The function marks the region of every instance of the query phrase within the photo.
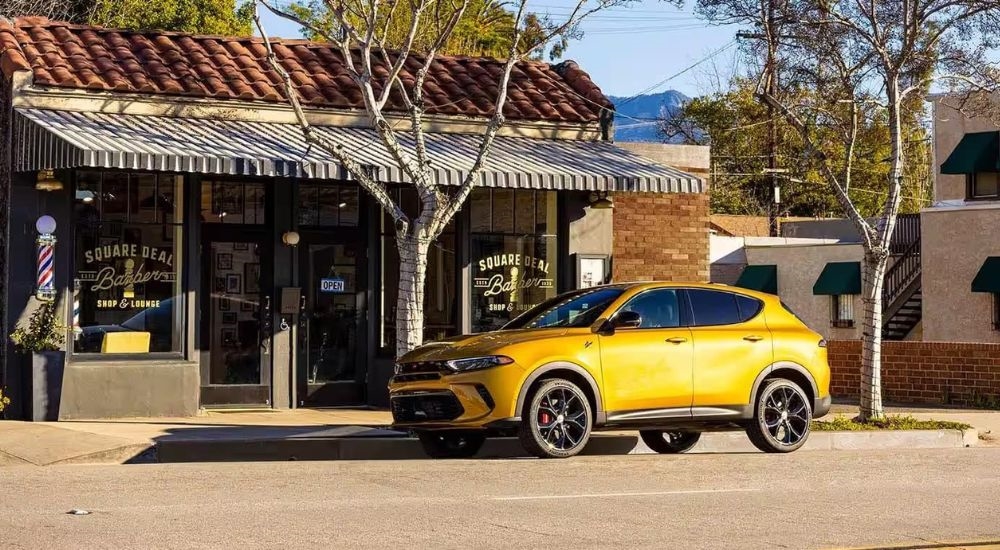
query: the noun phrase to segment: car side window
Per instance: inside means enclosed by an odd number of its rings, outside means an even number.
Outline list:
[[[742,322],[740,310],[734,293],[703,289],[689,289],[687,291],[693,312],[693,326],[712,326],[732,324]]]
[[[736,294],[736,299],[739,310],[740,322],[744,322],[758,315],[763,307],[763,303],[759,300],[746,296]]]
[[[637,313],[641,317],[640,329],[653,328],[673,328],[681,326],[680,317],[680,301],[677,289],[654,289],[642,293],[634,297],[622,307],[620,311],[631,311]]]

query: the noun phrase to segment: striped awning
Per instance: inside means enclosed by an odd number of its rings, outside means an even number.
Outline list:
[[[354,179],[338,161],[321,149],[308,147],[298,125],[290,124],[63,111],[17,108],[15,122],[15,171],[84,167],[216,174],[349,180]],[[706,186],[700,178],[655,162],[605,142],[533,139],[516,137],[497,137],[481,175],[480,185],[498,187],[571,190],[674,192],[705,192]],[[317,126],[316,131],[344,148],[382,183],[407,183],[407,176],[387,152],[373,130],[364,128]],[[473,166],[482,137],[476,135],[427,133],[428,156],[438,181],[446,185],[460,185]],[[400,132],[404,147],[413,148],[408,132]]]

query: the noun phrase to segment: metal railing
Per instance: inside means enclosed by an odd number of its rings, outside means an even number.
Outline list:
[[[921,244],[918,232],[916,239],[904,250],[899,258],[886,272],[883,285],[883,307],[888,307],[895,303],[911,285],[915,279],[919,278],[921,270],[920,250]]]
[[[890,244],[890,254],[905,254],[912,244],[920,240],[921,233],[920,218],[919,214],[900,214],[897,218]]]

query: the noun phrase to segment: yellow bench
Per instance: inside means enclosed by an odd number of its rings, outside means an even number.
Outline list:
[[[138,332],[128,331],[126,332],[106,332],[102,340],[101,353],[148,353],[150,345],[150,332]]]

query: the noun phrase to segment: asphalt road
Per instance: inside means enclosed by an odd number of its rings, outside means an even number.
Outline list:
[[[951,450],[872,452],[804,452],[781,456],[757,454],[581,457],[556,462],[531,459],[452,461],[289,462],[101,466],[13,467],[0,469],[0,547],[5,548],[710,548],[805,548],[884,545],[891,543],[927,544],[932,542],[1000,540],[1000,447]],[[66,515],[73,508],[91,511],[91,515]]]

